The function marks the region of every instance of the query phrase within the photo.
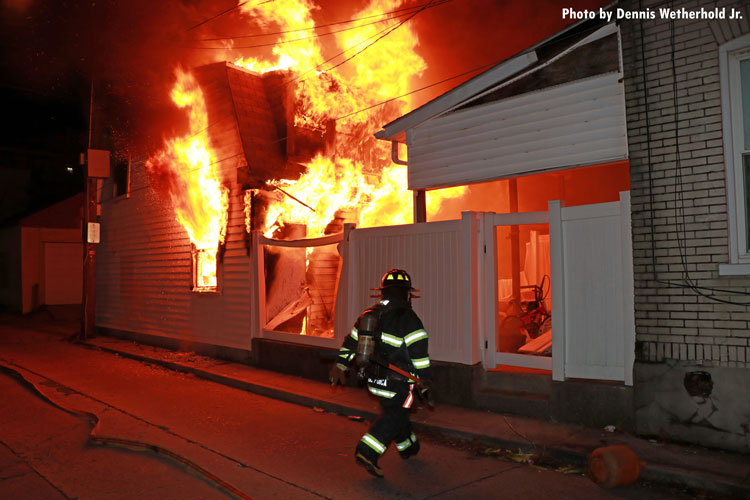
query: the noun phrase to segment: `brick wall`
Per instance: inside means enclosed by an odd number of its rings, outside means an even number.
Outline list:
[[[676,7],[692,10],[734,7],[743,11],[743,21],[669,20],[626,20],[621,21],[631,178],[637,356],[639,361],[685,360],[711,366],[750,367],[750,306],[725,304],[721,301],[750,303],[750,276],[721,277],[718,271],[719,264],[729,263],[729,242],[723,142],[719,48],[721,44],[750,32],[750,11],[745,0],[689,0],[674,2]],[[618,7],[636,12],[648,7],[654,10],[672,4],[661,0],[625,0]],[[703,290],[683,287],[686,275]],[[729,292],[749,293],[737,295]]]

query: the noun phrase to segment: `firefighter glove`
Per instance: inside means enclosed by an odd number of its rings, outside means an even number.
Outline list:
[[[346,367],[338,363],[334,363],[331,368],[329,375],[329,380],[334,387],[337,383],[345,386],[346,378]]]

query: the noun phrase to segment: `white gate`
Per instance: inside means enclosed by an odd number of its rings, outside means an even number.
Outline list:
[[[486,368],[493,368],[499,364],[552,370],[553,379],[582,378],[623,381],[631,386],[635,344],[631,226],[629,192],[622,192],[620,202],[615,202],[560,208],[560,201],[550,201],[549,212],[506,214],[481,214],[480,223],[483,252],[479,272],[483,311],[480,338],[484,340],[483,362]],[[497,352],[496,339],[498,312],[495,227],[500,226],[513,226],[549,223],[552,332],[552,356],[542,356]]]
[[[495,236],[495,228],[499,226],[518,226],[530,224],[547,224],[549,220],[548,212],[527,212],[506,214],[484,213],[480,215],[481,222],[482,256],[478,279],[481,284],[482,308],[484,312],[483,316],[482,329],[485,342],[485,347],[483,361],[486,368],[493,368],[499,364],[531,368],[552,370],[552,358],[547,356],[538,356],[504,352],[497,352],[498,313],[498,297],[497,242]]]
[[[472,271],[475,267],[476,231],[476,217],[467,212],[461,220],[457,220],[384,227],[353,229],[345,233],[342,280],[346,279],[346,286],[341,286],[337,302],[336,335],[347,334],[359,314],[377,300],[371,296],[378,294],[370,288],[378,287],[383,274],[393,268],[403,268],[409,272],[415,286],[423,292],[413,302],[413,307],[424,323],[430,337],[430,357],[435,360],[471,365],[480,362],[476,323],[477,296]]]
[[[559,201],[550,202],[550,226],[552,277],[552,299],[553,357],[553,379],[560,380],[569,377],[624,381],[628,386],[633,384],[632,370],[635,354],[634,292],[630,205],[629,192],[621,192],[619,202],[561,208]]]

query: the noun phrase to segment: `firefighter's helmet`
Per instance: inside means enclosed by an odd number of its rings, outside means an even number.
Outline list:
[[[405,270],[399,269],[392,269],[383,275],[381,282],[381,290],[390,287],[400,287],[407,288],[414,291],[410,275]]]

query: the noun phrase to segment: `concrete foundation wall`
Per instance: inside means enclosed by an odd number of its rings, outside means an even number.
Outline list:
[[[635,408],[636,430],[641,435],[697,444],[740,452],[750,452],[750,401],[747,390],[750,385],[750,370],[742,368],[718,367],[709,367],[688,362],[672,361],[666,363],[635,363]]]
[[[553,382],[550,398],[550,415],[554,420],[594,427],[602,427],[613,425],[619,430],[629,432],[635,432],[634,412],[634,392],[633,387],[618,383],[599,381],[568,380],[564,382]]]

